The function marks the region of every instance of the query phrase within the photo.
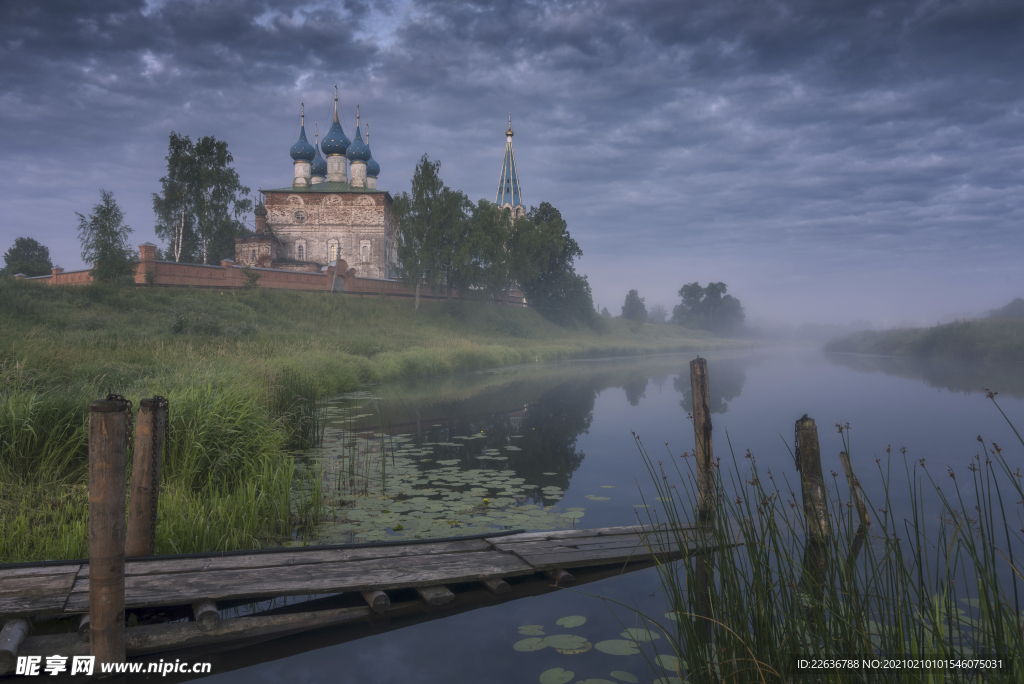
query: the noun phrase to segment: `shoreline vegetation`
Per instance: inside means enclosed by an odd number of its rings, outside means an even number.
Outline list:
[[[961,320],[928,328],[895,329],[882,331],[863,330],[828,342],[823,346],[826,352],[854,353],[904,357],[955,359],[993,363],[1021,363],[1024,358],[1024,318],[991,317],[969,320]]]
[[[656,461],[635,438],[656,488],[663,515],[650,514],[650,524],[668,523],[668,530],[656,531],[654,545],[684,542],[674,530],[700,525],[715,551],[657,567],[668,608],[663,617],[637,613],[644,629],[636,630],[636,645],[664,675],[655,682],[929,682],[1020,681],[1019,669],[1024,655],[1024,568],[1021,564],[1021,519],[1024,494],[1019,455],[979,437],[980,452],[961,468],[933,472],[923,460],[889,456],[862,467],[875,467],[884,485],[884,501],[867,501],[848,470],[849,487],[825,480],[821,503],[808,503],[806,484],[803,496],[758,466],[750,451],[738,458],[729,443],[731,467],[713,461],[709,480],[718,512],[702,524],[695,505],[704,491],[698,483],[699,460],[686,453]],[[892,515],[894,500],[909,501],[913,519]],[[903,493],[889,487],[901,469],[908,478]],[[988,396],[1024,446],[1024,440],[989,392]],[[849,452],[849,424],[837,425]],[[811,662],[833,664],[809,670]],[[659,655],[658,633],[666,637]]]
[[[429,304],[414,312],[412,302],[264,289],[230,292],[116,286],[48,287],[6,280],[0,283],[0,342],[0,529],[0,563],[87,556],[87,422],[90,402],[116,392],[138,404],[141,398],[162,394],[170,401],[170,422],[162,478],[156,544],[156,554],[227,550],[282,544],[306,524],[313,490],[301,478],[314,476],[296,469],[292,452],[317,442],[318,407],[326,396],[357,389],[364,384],[546,361],[708,350],[751,345],[676,326],[635,325],[620,319],[599,321],[596,326],[561,327],[546,320],[534,310],[469,301]]]

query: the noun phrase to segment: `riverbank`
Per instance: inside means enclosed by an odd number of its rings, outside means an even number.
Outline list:
[[[824,351],[929,358],[962,359],[966,360],[1001,363],[1015,363],[1024,357],[1024,320],[988,318],[954,322],[929,328],[898,329],[882,331],[862,331],[830,341],[824,346]]]
[[[297,476],[288,448],[296,443],[296,425],[304,400],[355,389],[363,383],[562,359],[693,351],[744,345],[673,326],[633,326],[619,319],[600,319],[600,329],[559,327],[528,309],[467,302],[422,305],[418,312],[406,301],[260,289],[230,293],[158,288],[50,287],[8,281],[0,283],[0,345],[0,526],[9,533],[0,538],[0,562],[87,556],[86,515],[87,414],[91,401],[113,391],[134,401],[159,394],[171,401],[171,430],[164,468],[156,546],[158,554],[222,550],[280,544],[301,523],[296,512],[305,509],[302,501],[290,501]]]

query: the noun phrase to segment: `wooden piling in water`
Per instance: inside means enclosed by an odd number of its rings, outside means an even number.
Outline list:
[[[795,429],[797,446],[796,455],[796,466],[800,474],[804,512],[808,525],[809,542],[825,544],[831,536],[827,510],[827,505],[818,438],[815,422],[806,415],[796,421]]]
[[[125,496],[126,448],[129,404],[123,398],[112,396],[92,403],[89,426],[89,518],[88,522],[89,566],[90,651],[100,663],[125,662],[124,628],[125,624]]]
[[[141,400],[136,420],[129,510],[125,556],[149,556],[154,554],[161,465],[168,413],[167,401],[162,397]]]
[[[710,415],[710,397],[707,361],[699,357],[690,362],[690,373],[693,409],[693,423],[695,438],[695,454],[697,466],[698,504],[698,517],[701,522],[714,518],[716,506],[713,470],[712,425]]]

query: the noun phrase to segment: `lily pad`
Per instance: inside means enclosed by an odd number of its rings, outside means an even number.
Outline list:
[[[607,640],[595,644],[594,648],[604,653],[612,655],[621,655],[625,656],[634,655],[641,652],[633,641],[619,640]]]
[[[541,684],[566,684],[572,680],[575,675],[573,671],[568,671],[561,668],[552,668],[541,673],[539,680]]]
[[[675,611],[674,611],[664,613],[664,617],[674,621],[679,622],[681,618],[681,614]]]
[[[540,650],[548,645],[544,643],[544,639],[537,637],[533,637],[518,641],[512,646],[515,650],[523,652],[528,652]]]
[[[635,675],[626,671],[613,671],[609,674],[615,679],[632,684],[638,684],[639,680]]]
[[[646,642],[661,638],[661,635],[646,629],[633,628],[629,628],[620,634],[625,638],[631,638],[639,642],[642,641]]]
[[[543,472],[542,475],[549,476],[553,476],[559,474],[555,472]]]
[[[543,626],[541,625],[523,625],[518,628],[519,634],[529,636],[535,636],[544,635]]]
[[[544,645],[552,647],[561,650],[577,650],[583,648],[587,642],[586,638],[580,636],[568,634],[558,634],[546,637],[543,641]]]
[[[589,500],[596,501],[606,501],[610,500],[610,497],[606,497],[593,495],[586,495],[585,498]]]
[[[600,487],[604,488],[615,488],[615,486],[613,485],[605,485]]]
[[[587,621],[587,617],[576,615],[562,617],[556,621],[556,624],[569,629],[582,625]]]
[[[657,664],[667,670],[675,672],[679,672],[680,666],[680,661],[676,656],[668,655],[657,655],[656,660]],[[685,668],[685,663],[683,665]]]

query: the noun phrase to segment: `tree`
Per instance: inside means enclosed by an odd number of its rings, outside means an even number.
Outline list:
[[[76,212],[79,220],[79,236],[82,246],[82,258],[87,262],[93,262],[92,278],[94,282],[116,283],[134,273],[138,258],[128,242],[128,236],[133,232],[131,227],[124,223],[124,214],[115,201],[112,192],[101,189],[101,202],[94,206],[92,212],[88,217]]]
[[[453,287],[468,287],[472,280],[474,240],[461,240],[468,230],[466,212],[469,203],[464,194],[446,187],[439,175],[440,161],[431,161],[425,153],[414,171],[411,193],[402,193],[396,197],[393,206],[396,215],[398,271],[400,279],[415,290],[415,308],[418,309],[420,288],[425,281],[431,287],[445,287],[450,295]]]
[[[745,314],[739,300],[727,294],[727,286],[724,282],[710,283],[704,288],[695,282],[684,285],[678,292],[683,301],[673,309],[673,322],[687,327],[706,330],[720,334],[729,334],[745,321]]]
[[[1,271],[6,275],[24,274],[29,277],[48,275],[52,272],[52,263],[50,259],[48,248],[42,245],[32,238],[24,238],[20,237],[15,239],[13,246],[4,254],[5,267]]]
[[[194,148],[193,205],[195,209],[197,231],[204,264],[218,261],[235,255],[234,239],[246,235],[246,229],[240,218],[252,209],[252,202],[247,196],[251,189],[240,184],[238,173],[231,166],[233,159],[226,142],[207,135],[197,141]]]
[[[622,307],[622,317],[642,325],[647,319],[648,313],[644,304],[644,298],[639,297],[638,291],[634,289],[629,291],[625,299],[624,305]]]
[[[167,159],[167,173],[161,180],[163,195],[153,194],[153,207],[158,220],[155,229],[158,236],[168,243],[168,252],[173,255],[175,261],[200,259],[204,265],[234,255],[234,239],[247,234],[244,224],[239,219],[252,208],[248,187],[241,185],[238,174],[231,166],[233,160],[226,143],[211,136],[202,137],[193,144],[189,137],[171,131]]]
[[[648,312],[648,321],[653,323],[664,324],[667,317],[667,310],[662,304],[656,304],[652,306]]]
[[[547,202],[542,202],[540,206],[531,209],[526,218],[538,228],[536,235],[531,238],[536,250],[532,257],[538,261],[531,273],[525,268],[520,273],[520,284],[530,306],[550,320],[564,324],[579,322],[593,324],[595,320],[592,292],[586,277],[575,273],[574,259],[582,255],[582,251],[567,229],[567,224],[557,209]]]
[[[160,179],[164,195],[152,194],[153,210],[157,217],[157,222],[154,228],[156,235],[168,244],[165,256],[176,261],[193,261],[196,248],[195,215],[192,203],[193,195],[191,185],[195,176],[195,161],[194,146],[187,136],[181,136],[171,131],[167,158],[167,174]]]

